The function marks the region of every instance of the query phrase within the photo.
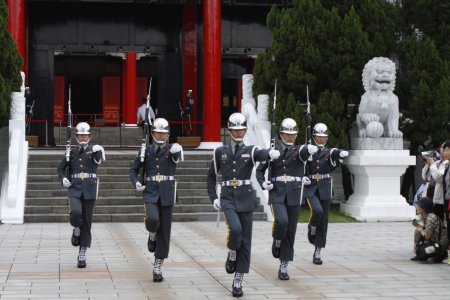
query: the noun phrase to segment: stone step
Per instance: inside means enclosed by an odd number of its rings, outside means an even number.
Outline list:
[[[43,182],[52,183],[56,183],[60,184],[59,177],[55,175],[29,175],[27,180],[28,184],[33,183],[45,183]],[[178,183],[200,182],[205,181],[206,173],[201,175],[185,174],[176,174],[176,179]],[[128,174],[122,174],[118,175],[114,175],[102,176],[100,179],[101,184],[108,182],[125,182],[131,184],[130,178]]]
[[[129,175],[129,168],[122,167],[110,168],[99,167],[97,173],[100,177],[103,175]],[[176,171],[176,175],[204,175],[206,179],[206,177],[208,170],[207,168],[184,168],[180,166]],[[28,175],[52,175],[56,176],[57,172],[56,168],[41,168],[28,168]]]
[[[94,214],[93,219],[94,222],[143,222],[144,217],[143,214]],[[200,213],[197,212],[193,213],[173,213],[173,222],[186,222],[201,221],[216,222],[217,216],[217,212],[208,212]],[[67,213],[65,214],[25,214],[24,219],[25,223],[50,222],[68,222],[68,217]],[[266,216],[264,212],[254,212],[253,218],[255,221],[260,220],[266,220]],[[222,226],[224,226],[224,217],[222,212],[221,217]]]
[[[104,197],[100,196],[96,201],[96,205],[143,205],[143,201],[142,197],[115,197]],[[69,204],[67,195],[64,197],[38,198],[26,198],[26,206],[56,206],[67,205]],[[208,205],[212,205],[209,197],[205,196],[201,197],[197,196],[178,196],[177,201],[179,205],[201,204]]]
[[[59,184],[59,189],[51,190],[29,190],[27,189],[25,197],[28,198],[32,198],[41,197],[39,198],[48,197],[62,197],[67,196],[67,189],[62,188]],[[119,189],[117,190],[104,190],[99,192],[99,197],[120,197],[129,196],[142,197],[142,193],[132,189],[121,190]],[[182,191],[178,190],[178,195],[187,196],[198,196],[203,197],[208,195],[206,189],[187,189]]]
[[[106,182],[100,181],[99,188],[99,193],[101,193],[105,190],[127,190],[127,189],[135,191],[131,182]],[[61,188],[61,184],[58,182],[38,182],[36,183],[27,183],[27,190],[31,191],[36,190],[51,190]],[[181,190],[190,189],[206,189],[206,182],[177,182],[177,191],[181,193]]]

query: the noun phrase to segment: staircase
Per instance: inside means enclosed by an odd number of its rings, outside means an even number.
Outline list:
[[[94,215],[94,222],[143,222],[145,212],[142,200],[142,192],[137,192],[131,184],[128,174],[131,163],[138,152],[138,148],[131,150],[121,150],[105,149],[107,161],[101,164],[98,169],[98,175],[100,179],[100,188]],[[56,171],[57,166],[64,156],[64,148],[56,150],[42,149],[30,149],[29,156],[24,222],[67,222],[69,209],[67,191],[60,183]],[[187,221],[215,221],[218,213],[213,209],[206,190],[206,176],[212,155],[212,151],[184,150],[185,161],[178,164],[176,173],[178,197],[178,201],[173,210],[173,220],[178,222]],[[265,220],[266,216],[261,205],[255,212],[254,220]]]

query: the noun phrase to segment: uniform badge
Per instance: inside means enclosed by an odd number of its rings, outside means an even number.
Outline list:
[[[224,154],[221,155],[221,159],[222,161],[226,161],[228,159],[228,155],[224,153]]]
[[[249,158],[250,156],[250,154],[246,153],[245,153],[240,156],[244,158]]]

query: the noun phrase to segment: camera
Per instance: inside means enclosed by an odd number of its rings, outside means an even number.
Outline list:
[[[432,157],[435,161],[440,160],[440,156],[438,152],[437,151],[429,150],[431,151],[427,151],[421,152],[421,156],[424,157]]]

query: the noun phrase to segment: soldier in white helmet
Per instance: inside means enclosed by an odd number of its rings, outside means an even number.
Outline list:
[[[271,208],[274,219],[272,230],[273,243],[272,244],[272,255],[281,261],[277,277],[281,280],[289,280],[287,269],[289,261],[293,261],[294,253],[294,244],[301,202],[301,192],[304,185],[310,183],[310,179],[304,176],[304,170],[309,157],[313,154],[317,152],[318,147],[313,145],[295,145],[298,131],[297,124],[292,118],[287,118],[282,121],[279,132],[281,143],[277,144],[274,148],[280,151],[281,155],[278,159],[262,163],[257,167],[256,174],[257,179],[263,189],[269,191],[269,204]],[[272,178],[265,179],[265,172],[270,167],[269,176]]]
[[[66,157],[62,160],[57,169],[59,179],[63,186],[68,189],[69,193],[70,215],[69,213],[70,224],[74,227],[71,240],[72,245],[79,248],[78,260],[77,264],[78,268],[82,268],[86,267],[86,249],[91,246],[91,228],[94,208],[98,193],[98,185],[97,168],[100,163],[105,160],[105,152],[103,147],[99,145],[90,146],[89,142],[91,138],[89,123],[81,122],[76,127],[76,133],[75,135],[78,145],[70,150],[70,159],[68,162]]]
[[[172,144],[168,143],[170,129],[168,121],[163,118],[157,118],[153,123],[151,127],[151,131],[153,142],[146,148],[144,161],[141,160],[140,152],[139,152],[130,169],[129,175],[132,183],[137,191],[143,191],[143,199],[145,207],[145,226],[149,234],[147,245],[149,252],[154,253],[155,259],[153,271],[153,282],[159,282],[163,281],[162,270],[163,260],[168,257],[170,242],[172,219],[172,212],[176,197],[176,188],[175,173],[177,164],[183,160],[183,152],[182,146],[176,143]],[[143,183],[139,175],[142,168],[144,172]]]
[[[308,241],[316,247],[313,255],[313,263],[317,265],[322,265],[321,250],[326,246],[326,240],[328,224],[328,217],[332,194],[332,178],[330,174],[348,155],[348,151],[340,149],[326,147],[328,136],[328,130],[326,125],[322,123],[317,123],[313,129],[313,138],[315,143],[318,147],[318,151],[312,155],[312,160],[307,166],[307,173],[311,181],[310,185],[305,186],[304,196],[311,212],[308,227]]]
[[[207,184],[208,194],[213,204],[214,209],[223,211],[226,219],[228,231],[227,246],[229,250],[225,266],[226,272],[230,274],[235,274],[232,286],[232,293],[234,297],[240,297],[243,295],[242,286],[243,275],[249,271],[251,251],[251,247],[253,212],[258,205],[256,193],[251,184],[251,175],[256,161],[265,161],[269,159],[277,159],[280,155],[279,151],[274,149],[261,149],[252,145],[244,145],[243,140],[247,129],[245,116],[240,113],[233,113],[229,118],[228,123],[228,127],[231,138],[230,144],[216,148],[213,153],[213,160],[209,169],[207,179]],[[221,172],[222,177],[220,199],[217,194],[216,187],[218,172]]]

